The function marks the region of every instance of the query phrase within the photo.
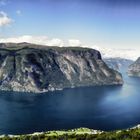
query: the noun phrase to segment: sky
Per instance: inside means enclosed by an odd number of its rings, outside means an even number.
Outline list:
[[[0,41],[11,41],[15,40],[24,41],[29,40],[41,42],[46,42],[51,45],[59,44],[61,47],[63,44],[80,45],[90,46],[95,45],[102,47],[110,48],[131,49],[140,49],[140,0],[0,0]]]

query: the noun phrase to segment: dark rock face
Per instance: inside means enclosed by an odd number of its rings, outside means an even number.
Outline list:
[[[140,77],[140,56],[133,64],[129,66],[128,71],[128,75],[131,76],[135,76]]]
[[[123,84],[122,75],[116,71],[109,68],[102,60],[100,52],[92,49],[83,48],[77,47],[73,48],[69,47],[59,48],[61,47],[51,47],[36,45],[25,43],[21,43],[19,44],[0,44],[0,89],[5,90],[21,91],[30,92],[44,92],[48,91],[72,87],[85,86],[102,85],[106,85]]]

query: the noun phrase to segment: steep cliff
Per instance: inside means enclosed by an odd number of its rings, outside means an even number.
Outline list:
[[[140,56],[134,63],[129,66],[128,71],[128,75],[131,76],[135,76],[140,77]]]
[[[0,89],[5,90],[19,91],[32,92],[43,92],[60,89],[72,87],[86,86],[101,85],[106,85],[123,84],[122,75],[116,71],[109,68],[102,60],[100,53],[96,50],[84,48],[76,47],[75,48],[71,47],[62,47],[64,48],[56,47],[52,47],[36,45],[32,44],[24,43],[16,44],[9,43],[5,44],[0,44]]]

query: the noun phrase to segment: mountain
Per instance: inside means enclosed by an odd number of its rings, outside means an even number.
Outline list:
[[[128,68],[128,66],[132,64],[134,62],[132,60],[120,58],[105,58],[103,59],[106,64],[111,68],[118,71],[122,72],[126,72]]]
[[[52,46],[52,47],[30,44],[25,42],[16,44],[12,43],[1,43],[0,46],[0,89],[3,90],[19,91],[28,92],[42,92],[51,91],[59,89],[74,87],[86,86],[101,85],[106,85],[123,84],[123,82],[121,74],[114,70],[109,68],[104,62],[101,57],[101,55],[99,51],[93,49],[76,47],[58,47]]]
[[[129,66],[128,71],[128,75],[131,76],[135,76],[140,77],[140,56],[134,63]]]

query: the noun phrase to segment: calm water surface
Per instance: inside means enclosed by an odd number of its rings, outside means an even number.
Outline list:
[[[0,134],[19,134],[32,133],[38,131],[42,131],[62,129],[69,129],[81,127],[86,127],[94,129],[107,130],[113,130],[131,127],[139,123],[140,123],[140,78],[134,78],[128,77],[124,75],[125,84],[122,86],[114,86],[92,87],[84,88],[68,89],[61,91],[52,92],[44,94],[32,94],[22,93],[0,92]]]

